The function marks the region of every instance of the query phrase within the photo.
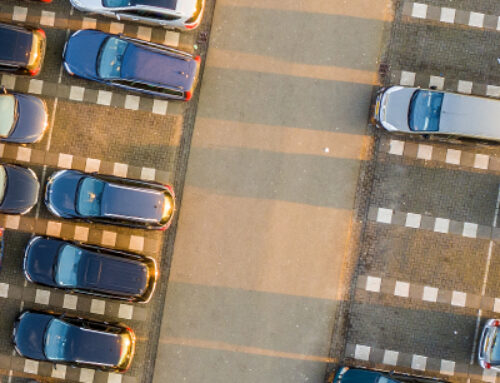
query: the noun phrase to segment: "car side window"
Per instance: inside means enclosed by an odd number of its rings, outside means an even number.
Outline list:
[[[147,18],[162,20],[176,20],[180,19],[180,16],[172,15],[156,12],[144,10],[139,10],[135,9],[133,10],[129,10],[121,11],[119,15],[139,16]]]
[[[161,93],[181,97],[183,97],[183,92],[176,90],[162,87],[143,83],[139,82],[135,82],[127,80],[115,80],[114,83],[133,87],[133,88],[142,90],[147,91]]]

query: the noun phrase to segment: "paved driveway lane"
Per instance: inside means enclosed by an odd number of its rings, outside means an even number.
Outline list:
[[[377,1],[378,8],[364,0],[348,2],[336,1],[334,5],[316,1],[298,4],[290,1],[244,2],[222,0],[217,2],[186,179],[156,364],[154,382],[194,382],[202,379],[217,382],[323,382],[338,303],[344,292],[344,261],[350,247],[349,240],[359,168],[372,142],[366,131],[367,113],[376,76],[378,51],[386,18],[385,1]]]

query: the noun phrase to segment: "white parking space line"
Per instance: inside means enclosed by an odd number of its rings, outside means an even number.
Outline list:
[[[138,27],[137,38],[142,40],[149,41],[151,40],[152,30],[152,28],[143,26],[140,26]]]
[[[110,27],[110,33],[113,34],[118,34],[123,33],[124,29],[124,24],[122,23],[115,22],[111,22]]]
[[[91,369],[83,368],[80,370],[80,374],[79,381],[82,383],[93,383],[94,379],[95,371]]]
[[[57,237],[60,236],[62,226],[61,222],[49,221],[48,220],[46,231],[46,235],[51,236]]]
[[[485,382],[495,383],[496,381],[497,373],[493,370],[489,369],[484,369],[483,372],[482,376],[482,380]]]
[[[463,292],[455,291],[454,290],[452,294],[451,305],[453,306],[464,307],[466,306],[466,302],[467,294]]]
[[[116,243],[117,233],[115,232],[103,230],[102,235],[101,244],[104,246],[109,246],[114,247]]]
[[[488,96],[493,97],[500,98],[500,86],[491,85],[487,85],[486,94]]]
[[[404,141],[391,139],[390,142],[390,148],[388,153],[390,154],[397,155],[403,155],[404,151],[405,143]]]
[[[417,370],[426,371],[427,357],[415,354],[412,359],[411,366],[412,369]]]
[[[458,165],[460,164],[461,154],[461,150],[449,149],[447,149],[445,162],[451,164]]]
[[[72,165],[73,161],[73,155],[69,154],[60,153],[58,159],[58,167],[63,168],[70,169]]]
[[[5,283],[0,283],[0,297],[5,298],[9,297],[8,296],[9,288],[9,284]]]
[[[97,20],[94,18],[84,17],[82,23],[82,29],[96,29],[97,24]]]
[[[469,20],[468,25],[472,27],[483,28],[485,15],[483,13],[471,12],[469,18]]]
[[[429,84],[429,88],[435,88],[443,91],[445,78],[440,76],[435,76],[431,75],[430,77]]]
[[[133,311],[134,307],[132,305],[124,304],[120,304],[119,308],[118,315],[120,318],[129,319],[129,320],[132,319],[133,315]]]
[[[29,8],[24,7],[14,6],[12,17],[13,22],[14,21],[25,22],[27,17],[28,9]]]
[[[143,236],[131,235],[130,239],[129,248],[132,250],[142,252],[144,248],[144,238]]]
[[[98,299],[92,299],[91,302],[90,312],[94,314],[97,314],[104,315],[105,309],[105,301]]]
[[[399,353],[400,352],[390,350],[386,350],[384,351],[383,364],[394,366],[396,366],[398,361]]]
[[[41,13],[40,24],[45,26],[49,26],[53,27],[55,23],[55,19],[56,15],[55,12],[47,11],[43,10]]]
[[[43,84],[43,80],[32,79],[31,78],[29,82],[28,93],[30,93],[40,95],[42,92]]]
[[[494,304],[493,311],[497,313],[500,313],[500,298],[495,298],[494,300]]]
[[[440,20],[441,22],[450,23],[454,23],[455,19],[456,11],[456,9],[452,8],[442,7],[441,10],[440,16]]]
[[[427,11],[428,7],[427,4],[417,3],[415,2],[414,4],[413,2],[412,17],[418,18],[425,19],[427,15]]]
[[[98,92],[97,100],[97,104],[101,105],[110,106],[112,97],[112,92],[108,91],[100,90]]]
[[[136,110],[140,109],[139,108],[140,97],[138,96],[130,95],[126,95],[125,100],[125,106],[124,104],[125,109]]]
[[[115,373],[109,373],[107,383],[121,383],[122,381],[122,375]]]
[[[407,282],[400,281],[396,281],[394,292],[394,295],[397,296],[407,298],[409,297],[409,292],[410,284]]]
[[[12,75],[3,74],[1,78],[1,85],[7,88],[8,89],[14,89],[15,87],[16,81],[16,77]]]
[[[19,228],[20,220],[21,217],[18,215],[8,215],[7,217],[6,215],[5,226],[8,230],[9,229],[17,230]]]
[[[459,80],[458,82],[457,91],[461,93],[467,94],[471,94],[472,92],[472,88],[473,84],[471,81]]]
[[[36,290],[35,299],[35,303],[43,305],[49,305],[50,295],[51,294],[49,290],[37,289]]]
[[[417,157],[419,159],[427,160],[431,160],[432,158],[433,147],[430,145],[419,144],[418,146]]]
[[[77,241],[87,242],[89,234],[89,229],[88,227],[80,226],[76,225],[78,226],[75,226],[74,239]]]
[[[472,238],[476,238],[477,236],[478,224],[474,223],[465,222],[464,225],[462,235],[465,237]]]
[[[98,159],[88,158],[86,160],[85,172],[89,173],[94,172],[98,172],[100,168],[101,160]]]
[[[78,301],[78,297],[75,295],[69,294],[65,294],[63,300],[63,308],[72,310],[76,310]]]
[[[434,230],[435,232],[444,233],[448,233],[449,231],[450,220],[449,219],[441,218],[436,218],[434,226]]]
[[[444,375],[446,375],[453,376],[455,373],[455,367],[456,363],[454,361],[446,360],[442,359],[444,360],[441,360],[440,373]]]
[[[159,100],[155,99],[153,102],[153,104],[152,113],[160,115],[166,115],[168,106],[168,101],[164,100]]]
[[[426,286],[424,286],[424,288],[422,296],[422,300],[429,302],[437,302],[438,293],[439,289],[434,287]]]
[[[39,362],[34,360],[29,359],[25,359],[24,370],[24,372],[30,374],[34,374],[34,375],[38,374],[39,364]]]
[[[392,209],[380,208],[378,208],[377,216],[376,221],[382,223],[391,224],[392,221],[393,211]]]
[[[71,86],[70,89],[69,99],[73,101],[83,101],[84,96],[85,88],[78,86]]]
[[[175,31],[167,31],[165,36],[164,43],[166,45],[176,47],[179,45],[180,37],[180,33]]]
[[[141,179],[144,180],[154,180],[155,178],[155,174],[156,170],[153,168],[151,168],[143,167],[141,173]]]
[[[366,281],[366,285],[365,289],[368,291],[375,292],[380,292],[381,282],[381,278],[377,277],[368,276]]]
[[[415,72],[406,71],[402,71],[401,74],[400,81],[400,85],[407,86],[414,86],[415,82],[416,74]]]
[[[410,228],[414,228],[418,229],[420,226],[422,217],[421,214],[407,213],[406,219],[405,226]]]
[[[126,177],[127,175],[128,170],[128,166],[127,164],[119,163],[114,163],[113,174],[116,176],[122,177]]]
[[[31,158],[32,149],[27,147],[19,146],[17,152],[16,160],[20,161],[29,162]]]
[[[355,352],[355,358],[359,360],[361,360],[368,361],[369,359],[371,348],[371,347],[363,345],[356,345]]]
[[[51,376],[51,377],[61,379],[65,379],[66,375],[66,365],[59,364],[55,364],[52,369]]]
[[[480,169],[487,170],[489,166],[490,157],[487,155],[481,154],[477,154],[475,155],[474,164],[474,168]]]

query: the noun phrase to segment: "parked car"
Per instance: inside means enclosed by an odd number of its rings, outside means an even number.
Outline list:
[[[64,67],[69,74],[96,81],[128,90],[165,98],[181,100],[189,100],[196,85],[201,60],[199,56],[194,57],[188,53],[162,45],[118,35],[114,35],[95,30],[81,30],[74,33],[66,43],[63,53]]]
[[[44,101],[35,96],[17,93],[9,93],[5,88],[1,88],[0,97],[0,140],[2,141],[23,144],[38,142],[42,137],[48,125],[48,115],[46,106]]]
[[[378,95],[376,100],[374,118],[377,124],[389,131],[428,135],[459,136],[491,140],[500,140],[500,130],[497,125],[500,118],[500,100],[441,91],[399,86],[392,86],[387,88],[382,88]]]
[[[171,222],[175,208],[175,198],[173,190],[170,186],[147,181],[128,179],[118,177],[84,173],[74,170],[64,170],[54,173],[49,179],[46,187],[45,198],[46,207],[55,215],[64,218],[70,218],[83,219],[91,222],[122,225],[131,227],[166,230]]]
[[[478,361],[481,367],[498,371],[500,371],[500,346],[497,342],[499,339],[500,320],[494,319],[489,319],[486,323],[483,329],[478,348]]]
[[[157,268],[154,260],[140,255],[83,244],[70,242],[48,237],[35,236],[29,242],[25,250],[23,269],[26,279],[31,282],[62,289],[72,292],[89,294],[135,302],[147,302],[153,294],[157,278]]]
[[[16,74],[25,74],[33,76],[37,75],[41,69],[45,53],[46,41],[46,36],[44,31],[39,28],[33,28],[15,25],[0,23],[0,70]]]
[[[132,361],[135,349],[135,334],[130,328],[117,324],[112,324],[50,313],[26,310],[15,320],[12,338],[18,355],[35,360],[46,361],[61,364],[67,364],[77,367],[89,367],[98,368],[109,371],[124,372],[129,368]]]
[[[70,0],[71,4],[80,11],[95,13],[119,19],[135,21],[150,24],[176,28],[182,30],[190,30],[198,27],[201,21],[205,4],[205,0],[104,0],[100,1],[92,0]]]
[[[29,212],[38,201],[39,183],[36,175],[31,169],[11,164],[0,164],[0,213],[7,214],[25,214]]]
[[[340,366],[336,371],[329,376],[328,383],[447,383],[447,381],[435,378],[393,372],[388,372],[363,368],[355,368],[343,366]]]

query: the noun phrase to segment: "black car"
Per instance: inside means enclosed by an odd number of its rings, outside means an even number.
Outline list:
[[[15,348],[19,355],[31,359],[62,364],[67,364],[77,367],[89,367],[98,368],[109,371],[124,372],[129,368],[132,361],[135,349],[135,334],[130,328],[117,324],[112,324],[50,313],[26,310],[15,321],[12,336]]]
[[[23,267],[25,276],[30,282],[67,290],[74,292],[91,294],[111,298],[127,300],[133,302],[147,302],[153,294],[157,278],[156,262],[152,259],[135,254],[88,245],[75,243],[47,237],[36,236],[31,239],[26,247]]]
[[[25,27],[15,25],[0,23],[0,70],[16,74],[25,74],[35,76],[40,72],[45,53],[46,41],[46,37],[45,33],[42,29]]]
[[[340,366],[337,370],[330,375],[327,381],[329,383],[448,383],[447,381],[435,378],[399,373],[393,371],[389,372],[377,370],[373,370],[364,368],[355,368],[344,366]]]
[[[39,183],[35,174],[31,169],[11,164],[0,164],[0,213],[9,214],[25,214],[29,212],[38,201]]]
[[[70,218],[83,219],[91,222],[122,225],[132,227],[165,230],[170,224],[174,213],[175,201],[173,190],[170,186],[152,182],[122,178],[118,177],[84,173],[74,170],[63,170],[55,173],[49,178],[46,188],[45,201],[47,208],[55,215],[64,218]]]
[[[8,93],[5,88],[1,88],[0,97],[0,140],[7,142],[23,144],[38,142],[42,137],[48,125],[48,115],[46,106],[44,101],[35,96],[17,93]]]

